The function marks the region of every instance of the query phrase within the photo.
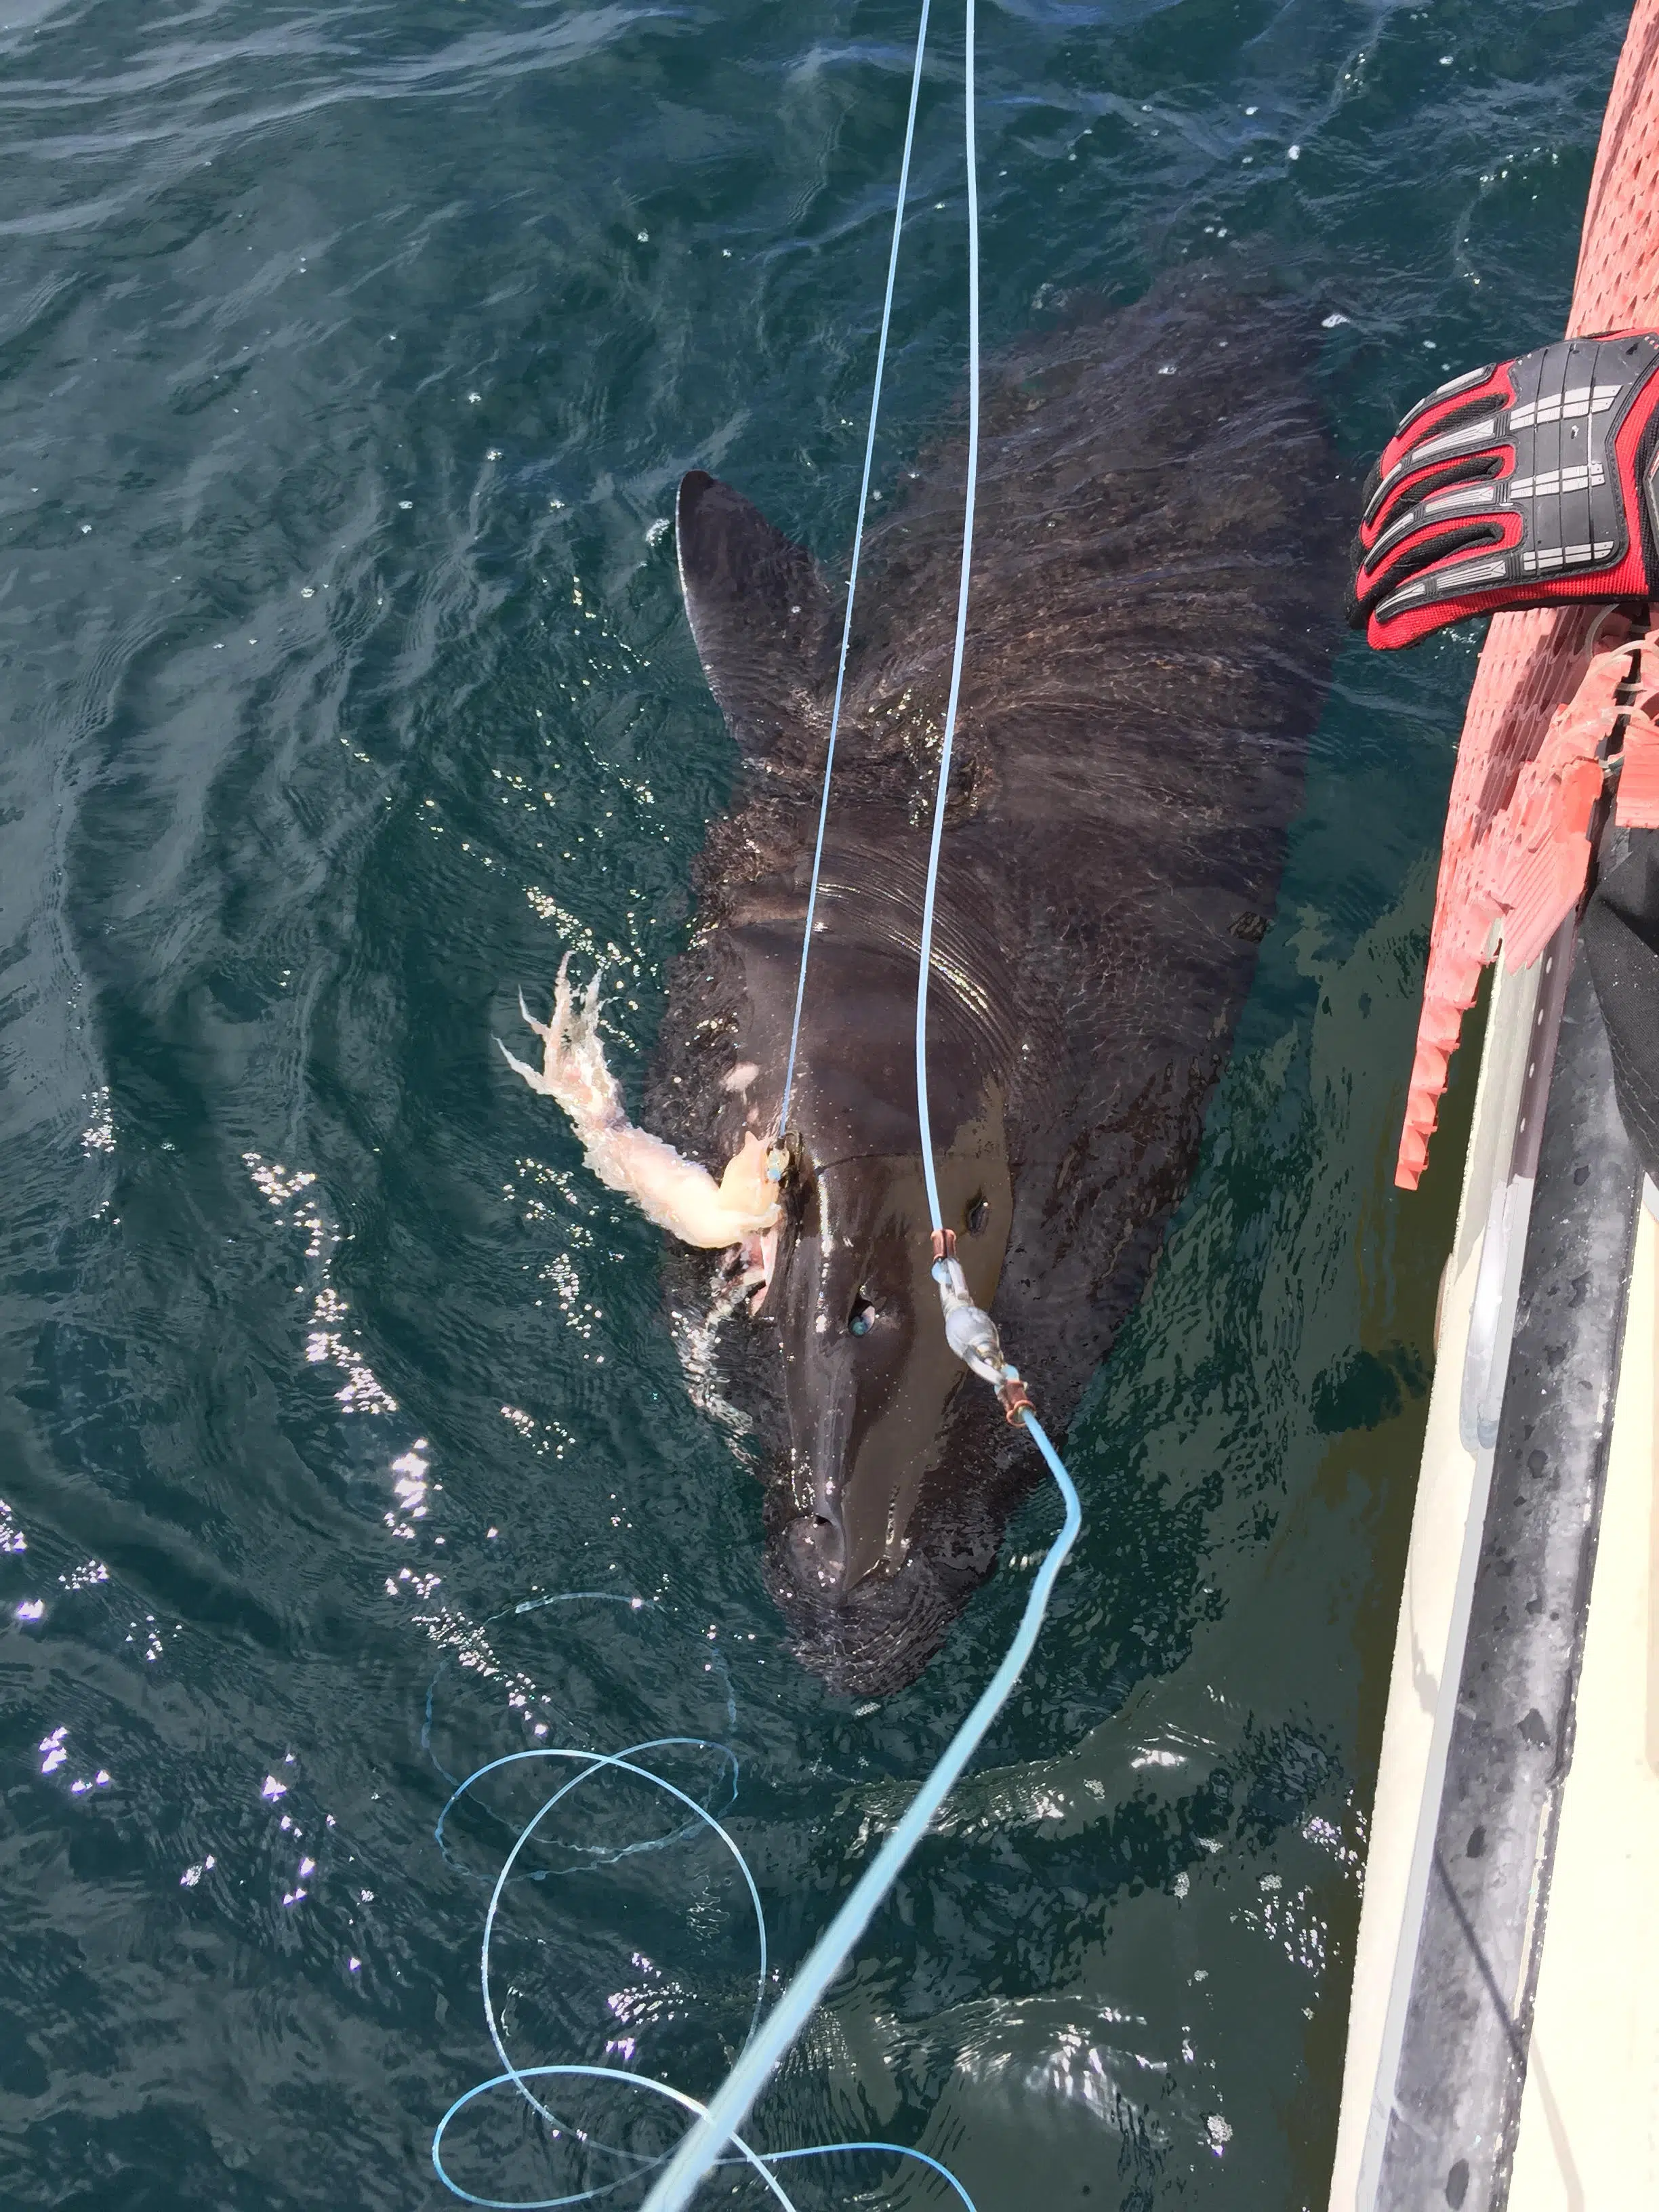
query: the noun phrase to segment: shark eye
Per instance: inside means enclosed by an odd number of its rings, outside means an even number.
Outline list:
[[[988,1198],[981,1195],[974,1199],[968,1207],[965,1218],[966,1226],[969,1233],[975,1235],[981,1234],[988,1222],[990,1209]]]
[[[848,1323],[849,1333],[856,1337],[867,1334],[877,1315],[877,1310],[868,1298],[860,1294],[854,1304]]]

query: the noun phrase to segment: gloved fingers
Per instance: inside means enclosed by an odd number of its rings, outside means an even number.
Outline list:
[[[1366,477],[1361,494],[1361,543],[1369,547],[1382,526],[1383,510],[1407,495],[1421,495],[1437,483],[1483,470],[1479,447],[1489,440],[1490,420],[1512,393],[1507,363],[1488,364],[1439,386],[1408,410]],[[1477,426],[1488,425],[1486,439]],[[1443,435],[1450,442],[1448,447],[1439,445]]]
[[[1390,441],[1376,483],[1364,506],[1362,527],[1370,531],[1378,527],[1389,507],[1403,495],[1410,496],[1427,477],[1485,463],[1488,467],[1494,457],[1502,457],[1509,466],[1514,467],[1514,443],[1499,429],[1498,411],[1490,404],[1462,410],[1451,428],[1436,427],[1435,434],[1397,450],[1400,441]]]
[[[1427,531],[1449,521],[1470,520],[1494,514],[1498,507],[1500,486],[1487,473],[1474,478],[1460,477],[1438,484],[1428,495],[1414,502],[1392,507],[1385,517],[1386,526],[1366,543],[1363,538],[1364,565],[1372,572],[1378,571],[1392,552]]]
[[[1456,491],[1466,486],[1487,485],[1513,471],[1514,448],[1507,445],[1486,445],[1466,453],[1395,472],[1387,487],[1380,486],[1365,505],[1358,536],[1361,549],[1371,555],[1418,509],[1435,501],[1439,495]],[[1495,494],[1487,489],[1473,504],[1496,504]]]
[[[1480,368],[1438,387],[1405,416],[1368,480],[1352,555],[1348,617],[1376,647],[1398,647],[1463,617],[1590,598],[1650,598],[1659,584],[1659,332],[1638,330],[1563,339],[1511,361]]]
[[[1467,372],[1435,388],[1413,406],[1401,419],[1381,459],[1381,467],[1385,474],[1407,450],[1481,414],[1509,404],[1513,397],[1512,362],[1498,362]]]
[[[1391,534],[1389,544],[1358,560],[1349,602],[1349,623],[1355,629],[1367,624],[1374,611],[1410,580],[1442,568],[1476,549],[1497,556],[1520,542],[1522,519],[1512,512],[1479,520],[1455,512],[1424,517],[1419,509],[1415,521],[1407,518],[1398,532]]]

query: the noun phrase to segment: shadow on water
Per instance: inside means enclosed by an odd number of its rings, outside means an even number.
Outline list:
[[[76,2212],[435,2207],[430,2129],[486,2061],[475,1947],[512,1795],[432,1841],[451,1771],[519,1746],[684,1731],[730,1742],[738,1825],[787,1968],[1004,1650],[1054,1509],[1034,1494],[937,1664],[884,1704],[837,1698],[792,1661],[766,1589],[751,1442],[681,1361],[655,1234],[585,1176],[568,1132],[494,1054],[567,945],[611,961],[612,1052],[636,1104],[672,961],[689,940],[692,861],[736,772],[681,618],[665,520],[685,468],[720,470],[827,559],[848,544],[914,18],[897,7],[572,8],[561,0],[124,12],[86,0],[15,0],[0,29],[0,216],[9,280],[0,305],[0,1763],[11,2033],[0,2040],[0,2196]],[[1424,1192],[1390,1187],[1451,748],[1479,636],[1460,629],[1394,663],[1346,650],[1316,742],[1279,905],[1189,1189],[1149,1288],[1071,1431],[1086,1531],[1016,1702],[763,2108],[771,2142],[878,2130],[948,2159],[985,2211],[1045,2196],[1096,2212],[1319,2204],[1329,2156],[1363,1842],[1473,1056],[1466,1048]],[[1008,344],[1080,288],[1116,302],[1243,240],[1304,306],[1329,417],[1357,463],[1430,381],[1559,330],[1600,116],[1626,14],[1607,0],[1512,9],[1017,3],[981,21],[987,343]],[[634,2053],[706,2086],[744,2027],[753,1966],[730,1875],[697,1844],[606,1863],[603,1823],[658,1816],[619,1797],[558,1834],[511,1906],[508,2026],[520,2059]],[[881,489],[944,416],[961,378],[963,234],[952,21],[943,20],[923,108]],[[537,2185],[537,2143],[495,2115],[473,2174]],[[517,1604],[576,1590],[640,1597],[641,1629]],[[860,2169],[834,2185],[921,2210],[937,2185]]]

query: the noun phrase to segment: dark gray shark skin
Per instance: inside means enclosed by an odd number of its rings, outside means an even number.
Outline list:
[[[967,652],[939,880],[927,1057],[939,1190],[969,1280],[1057,1435],[1143,1285],[1199,1152],[1204,1115],[1267,925],[1334,641],[1343,491],[1305,384],[1307,307],[1243,298],[1195,275],[1129,307],[1029,342],[987,380]],[[726,1387],[769,1440],[768,1576],[803,1660],[849,1694],[883,1695],[920,1673],[969,1592],[991,1572],[1009,1511],[1042,1470],[1033,1447],[946,1350],[932,1264],[915,1093],[914,1018],[922,890],[953,635],[966,462],[960,438],[923,457],[908,496],[866,541],[787,1138],[787,1216],[763,1310],[726,1329]],[[647,1118],[717,1172],[749,1127],[770,1131],[780,1109],[842,605],[813,562],[728,486],[696,472],[680,486],[677,539],[684,602],[701,659],[744,763],[735,810],[712,824],[696,874],[700,908],[691,945],[672,971]],[[741,1092],[723,1080],[746,1061],[759,1072]]]

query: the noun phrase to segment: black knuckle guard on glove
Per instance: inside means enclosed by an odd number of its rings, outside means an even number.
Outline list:
[[[1659,586],[1659,334],[1640,331],[1563,341],[1443,384],[1407,415],[1371,475],[1356,544],[1348,619],[1377,647],[1397,647],[1468,615],[1581,599],[1648,599]]]

